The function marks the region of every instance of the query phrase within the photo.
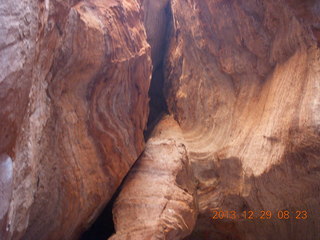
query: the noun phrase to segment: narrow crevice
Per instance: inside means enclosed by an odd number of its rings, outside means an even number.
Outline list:
[[[80,240],[105,240],[112,236],[115,232],[112,211],[113,205],[120,191],[118,189],[99,216],[88,230],[82,234]]]
[[[144,135],[146,140],[148,139],[152,131],[159,121],[164,114],[168,114],[168,109],[165,98],[164,93],[164,86],[165,76],[164,74],[165,60],[169,43],[169,39],[168,35],[172,32],[170,27],[172,19],[172,15],[171,11],[170,0],[164,10],[166,18],[165,27],[166,25],[165,35],[163,38],[163,43],[160,44],[164,47],[160,50],[163,52],[158,53],[161,57],[160,63],[156,66],[154,66],[151,82],[149,90],[149,99],[150,97],[149,107],[150,111],[147,125],[147,129],[145,130]]]
[[[113,210],[113,206],[120,193],[127,178],[130,173],[130,170],[123,179],[120,185],[117,189],[113,196],[99,216],[92,225],[87,231],[83,233],[79,240],[106,240],[114,234],[116,233],[115,230],[114,226],[112,210]],[[131,169],[135,166],[143,153],[143,152],[137,157],[137,161],[132,165]]]
[[[153,74],[149,91],[149,96],[150,100],[149,105],[149,115],[148,119],[147,128],[144,134],[146,140],[148,139],[152,131],[157,124],[160,120],[163,114],[168,113],[167,106],[164,96],[163,89],[164,84],[163,63],[161,63],[158,67],[153,73]]]

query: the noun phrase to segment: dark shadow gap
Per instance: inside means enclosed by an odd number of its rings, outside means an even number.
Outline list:
[[[166,55],[170,39],[169,36],[171,32],[172,15],[171,11],[170,0],[165,8],[166,22],[166,28],[164,40],[163,47],[161,55],[161,62],[156,66],[154,66],[151,82],[149,90],[149,99],[150,97],[149,108],[150,110],[148,120],[147,127],[144,133],[144,135],[146,142],[154,128],[160,120],[163,115],[169,113],[164,94],[164,87],[165,77],[164,72]]]
[[[81,236],[80,240],[105,240],[112,236],[115,232],[112,213],[112,208],[115,201],[119,193],[118,189],[115,194],[114,194],[112,198],[90,228],[85,232]]]
[[[112,212],[113,206],[117,199],[130,172],[128,172],[126,176],[123,179],[120,185],[117,189],[113,196],[99,216],[88,230],[83,233],[79,240],[106,240],[114,234],[115,234],[115,231]],[[138,156],[137,160],[140,158],[143,153],[143,152]],[[131,169],[138,162],[136,161],[132,166]]]
[[[149,96],[150,100],[149,105],[149,114],[148,119],[147,128],[144,133],[145,139],[146,140],[148,139],[150,135],[154,128],[160,120],[163,114],[168,113],[167,105],[165,99],[163,91],[164,79],[163,67],[163,63],[161,63],[158,67],[153,73],[153,74],[149,91]]]

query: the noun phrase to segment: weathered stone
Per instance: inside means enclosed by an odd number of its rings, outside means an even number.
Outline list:
[[[1,58],[1,109],[1,137],[0,152],[7,152],[13,158],[13,186],[12,199],[5,225],[7,236],[1,239],[75,239],[91,223],[111,197],[130,168],[144,148],[143,132],[148,118],[148,90],[152,72],[150,47],[147,42],[140,5],[135,1],[44,1],[38,3],[34,1],[15,1],[8,3],[1,3],[1,16],[7,24],[0,35],[7,37],[2,39]]]
[[[315,0],[124,0],[69,0],[19,1],[0,2],[0,154],[0,240],[58,240],[76,239],[93,221],[110,199],[132,166],[114,206],[115,234],[111,239],[182,239],[192,232],[186,239],[250,239],[316,240],[320,238],[319,231],[320,131],[320,2]],[[166,110],[169,114],[156,127],[145,148],[143,134],[149,113],[149,130]],[[227,218],[212,220],[212,209],[237,212],[238,219]],[[272,211],[272,219],[244,220],[244,212],[255,211],[254,217],[261,217],[263,211]],[[277,212],[290,210],[290,220],[279,220]],[[308,211],[308,219],[296,219],[298,211]],[[151,97],[151,115],[148,109],[148,90]],[[153,84],[149,90],[151,75]]]
[[[195,176],[199,180],[198,193],[200,213],[196,229],[189,239],[314,239],[320,238],[318,228],[320,217],[316,213],[320,207],[319,202],[320,137],[319,132],[320,93],[319,89],[320,67],[320,52],[310,27],[319,22],[320,14],[317,1],[309,1],[303,5],[299,5],[300,1],[184,1],[172,0],[173,27],[166,65],[166,84],[168,106],[170,111],[178,121],[183,131]],[[255,212],[257,217],[261,212],[270,210],[274,214],[271,220],[261,220],[225,219],[212,221],[212,209],[241,212],[251,210]],[[286,209],[291,211],[290,221],[277,220],[277,212]],[[308,210],[308,219],[303,221],[295,219],[296,211]]]
[[[193,179],[193,174],[189,164],[189,160],[181,131],[177,123],[170,117],[165,117],[157,126],[147,143],[145,151],[135,164],[126,178],[125,182],[120,194],[115,203],[113,211],[116,229],[116,234],[109,239],[113,240],[129,239],[136,240],[159,239],[181,239],[190,234],[195,224],[197,213],[197,205],[195,195],[195,183]]]

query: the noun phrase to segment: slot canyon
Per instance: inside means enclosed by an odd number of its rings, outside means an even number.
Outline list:
[[[216,240],[320,240],[320,0],[10,0],[0,0],[0,240]]]

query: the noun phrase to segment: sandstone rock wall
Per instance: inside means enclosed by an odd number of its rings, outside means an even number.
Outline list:
[[[1,77],[0,81],[1,101],[0,113],[1,117],[1,133],[0,150],[11,157],[13,162],[13,182],[12,199],[3,229],[1,231],[1,239],[75,239],[95,218],[110,198],[144,147],[143,131],[148,117],[148,92],[152,69],[150,48],[147,42],[140,5],[137,1],[46,1],[14,1],[1,3],[1,16],[3,20],[1,51]]]
[[[36,240],[76,239],[91,224],[114,193],[130,169],[113,210],[117,233],[110,239],[182,239],[192,232],[186,239],[244,239],[277,239],[310,240],[319,239],[319,215],[320,111],[320,2],[316,0],[165,0],[161,1],[143,0],[42,0],[15,0],[8,2],[0,1],[0,201],[0,240],[17,239]],[[241,212],[246,211],[271,211],[274,215],[279,211],[289,210],[293,216],[287,220],[274,219],[249,221],[242,217],[212,221],[212,209]],[[169,114],[156,127],[145,148],[143,134],[148,120],[155,123],[161,111]],[[308,220],[295,220],[295,212],[308,211]],[[151,115],[148,109],[149,89],[151,98]]]
[[[173,28],[166,69],[167,100],[170,111],[181,125],[190,153],[192,167],[199,182],[198,191],[200,215],[196,229],[190,239],[272,239],[316,239],[320,237],[316,227],[320,220],[316,213],[319,208],[319,151],[320,147],[319,128],[319,85],[320,73],[319,50],[316,39],[311,30],[314,25],[319,22],[319,11],[315,11],[317,2],[311,1],[302,6],[302,1],[172,1]],[[213,221],[209,218],[213,216],[211,209],[242,212],[251,210],[257,213],[268,210],[276,213],[280,210],[288,209],[292,212],[299,210],[307,210],[310,214],[308,220],[300,222],[292,218],[287,222],[275,219],[264,221],[232,220],[228,219]]]
[[[164,61],[166,99],[169,111],[180,125],[193,172],[197,182],[197,194],[199,215],[195,229],[188,239],[307,239],[311,240],[319,238],[318,228],[320,219],[316,213],[320,207],[319,202],[319,162],[320,158],[319,113],[320,99],[319,90],[320,68],[317,29],[320,18],[318,1],[217,1],[195,0],[187,1],[173,0],[170,3],[171,17],[169,43]],[[145,224],[146,219],[153,223],[153,210],[162,205],[157,202],[164,198],[153,193],[159,184],[148,181],[144,183],[140,175],[138,165],[129,176],[129,180],[125,184],[114,208],[116,229],[118,233],[115,239],[126,239],[134,229],[139,229],[139,237],[133,234],[132,239],[152,234],[148,239],[183,239],[183,235],[157,237],[155,233],[151,234]],[[259,219],[252,220],[244,219],[243,211],[253,211],[255,219],[261,217],[261,211],[270,211],[273,215],[272,219],[265,220]],[[213,220],[212,209],[237,213],[237,219],[228,218]],[[161,158],[156,163],[145,160],[143,156],[140,161],[152,168],[156,177],[159,162],[170,159],[169,154],[160,154]],[[278,219],[277,212],[288,210],[291,215],[288,220]],[[298,211],[308,211],[307,220],[296,219]],[[131,204],[128,197],[138,193],[139,197]],[[133,221],[132,216],[143,219],[142,223]],[[129,221],[123,220],[124,212],[128,213]],[[176,221],[169,224],[174,228]],[[150,215],[145,213],[147,208]]]
[[[164,117],[157,126],[147,144],[144,152],[134,165],[126,179],[120,194],[114,205],[113,214],[117,233],[109,239],[111,240],[126,239],[138,240],[157,239],[181,239],[191,233],[196,221],[197,213],[197,203],[195,195],[195,187],[192,170],[190,167],[188,155],[184,144],[184,140],[179,125],[170,117]]]

